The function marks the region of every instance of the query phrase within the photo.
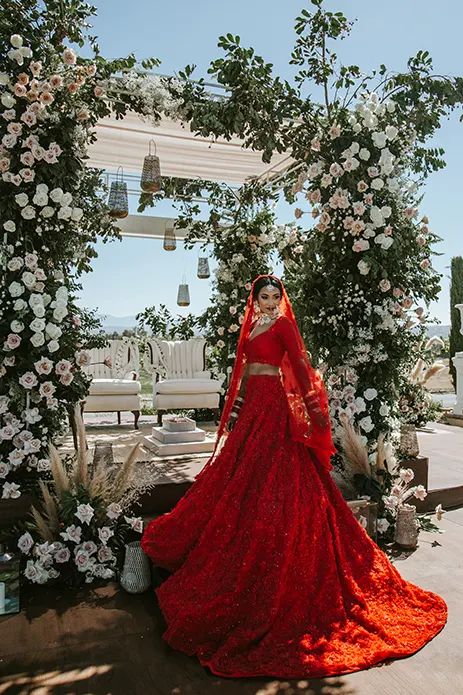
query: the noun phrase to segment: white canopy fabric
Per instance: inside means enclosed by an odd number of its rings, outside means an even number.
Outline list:
[[[160,239],[164,239],[165,230],[175,228],[176,240],[183,240],[187,232],[187,228],[178,230],[175,226],[176,218],[147,215],[143,215],[129,215],[125,218],[117,220],[116,223],[120,230],[122,236]]]
[[[258,178],[264,181],[272,178],[276,178],[295,162],[286,153],[274,155],[269,164],[262,162],[261,153],[243,148],[241,139],[236,138],[215,140],[193,135],[188,126],[176,121],[165,119],[156,127],[133,113],[128,113],[121,121],[109,116],[96,124],[97,141],[89,147],[87,165],[115,172],[120,165],[128,173],[141,173],[144,156],[148,154],[150,138],[155,140],[156,152],[160,159],[161,175],[190,179],[200,178],[207,180],[240,185],[252,179]]]

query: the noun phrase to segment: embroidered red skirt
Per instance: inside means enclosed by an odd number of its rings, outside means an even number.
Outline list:
[[[359,524],[329,475],[318,464],[307,447],[289,438],[289,413],[284,390],[278,375],[249,376],[245,400],[239,419],[214,463],[202,470],[191,487],[173,510],[150,523],[142,538],[142,548],[155,564],[173,572],[155,591],[168,627],[162,637],[175,649],[195,656],[216,675],[230,677],[272,676],[285,678],[320,677],[357,671],[391,658],[409,656],[421,648],[443,628],[448,613],[444,599],[405,580]]]

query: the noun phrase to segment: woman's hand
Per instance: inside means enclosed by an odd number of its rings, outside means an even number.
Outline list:
[[[324,430],[328,428],[330,423],[327,413],[324,413],[320,405],[318,397],[315,390],[311,390],[306,394],[304,399],[310,418],[315,426],[320,430]]]
[[[240,409],[242,405],[244,399],[241,397],[237,397],[232,407],[231,411],[227,425],[228,430],[231,431],[235,425],[238,418]]]
[[[316,407],[311,409],[309,413],[310,417],[318,429],[324,431],[322,430],[328,429],[329,425],[329,419],[322,411],[319,407]]]

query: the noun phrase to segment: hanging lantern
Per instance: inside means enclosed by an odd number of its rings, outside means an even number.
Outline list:
[[[187,283],[179,285],[177,300],[177,304],[180,306],[189,306],[190,302],[189,288]]]
[[[109,213],[111,217],[120,219],[128,216],[128,198],[127,185],[123,180],[123,171],[122,167],[119,167],[116,174],[116,180],[111,182],[110,190],[108,199]],[[121,180],[119,180],[119,170],[121,170]]]
[[[198,262],[197,277],[201,279],[206,279],[210,277],[210,272],[209,265],[207,257],[198,257]]]
[[[174,227],[170,227],[165,229],[163,246],[164,250],[168,251],[172,251],[176,249],[176,239]]]
[[[160,162],[159,158],[156,154],[156,144],[154,140],[150,140],[149,145],[149,154],[144,159],[143,167],[140,185],[141,189],[145,192],[156,192],[160,191],[162,182],[160,171]],[[151,146],[153,142],[154,148],[154,154],[151,153]]]

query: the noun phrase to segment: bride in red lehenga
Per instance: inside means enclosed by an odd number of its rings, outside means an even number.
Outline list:
[[[233,371],[218,431],[215,451],[192,485],[173,510],[151,522],[143,533],[142,548],[155,564],[173,573],[155,591],[168,627],[162,637],[174,648],[196,657],[216,675],[230,677],[272,676],[286,678],[319,677],[358,671],[390,658],[412,655],[437,634],[446,623],[447,609],[443,598],[404,580],[354,517],[330,475],[330,457],[335,451],[331,436],[327,396],[321,376],[310,364],[286,291],[278,278],[267,275],[254,279],[243,320]]]

